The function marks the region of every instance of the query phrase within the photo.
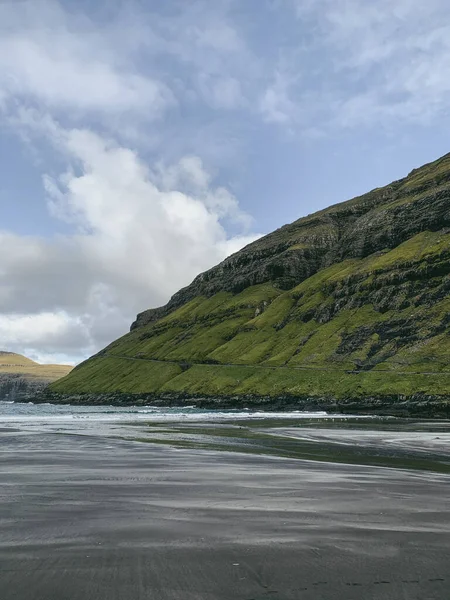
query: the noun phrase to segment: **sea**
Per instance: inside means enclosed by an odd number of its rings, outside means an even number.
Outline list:
[[[224,410],[201,409],[194,406],[174,407],[146,407],[138,406],[118,407],[109,405],[97,406],[60,405],[45,403],[33,404],[33,402],[23,403],[18,403],[11,401],[0,401],[0,423],[30,423],[51,424],[76,422],[80,420],[87,423],[94,422],[125,422],[142,420],[147,421],[208,421],[251,419],[262,419],[266,418],[287,419],[334,418],[339,415],[331,415],[323,411],[313,412],[296,411],[276,412],[255,411],[248,408]]]
[[[323,412],[287,411],[278,412],[255,410],[248,408],[225,410],[200,409],[194,406],[176,407],[131,406],[127,407],[103,406],[82,406],[23,403],[0,401],[0,434],[50,434],[87,436],[153,444],[164,444],[172,447],[216,451],[247,452],[301,459],[371,464],[403,468],[427,469],[450,472],[450,421],[411,419],[365,415],[346,415]]]

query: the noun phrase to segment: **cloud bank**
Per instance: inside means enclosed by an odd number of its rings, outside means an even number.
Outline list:
[[[13,349],[25,348],[32,355],[44,360],[79,358],[93,352],[127,330],[132,315],[147,307],[163,304],[178,288],[188,284],[196,275],[256,238],[255,234],[227,236],[222,220],[237,222],[245,232],[251,218],[240,210],[235,197],[223,187],[214,187],[199,158],[190,155],[166,168],[160,164],[154,172],[131,150],[87,130],[60,131],[55,142],[72,167],[55,178],[44,174],[43,181],[48,197],[48,208],[54,217],[62,220],[73,228],[73,233],[50,238],[26,237],[0,231],[0,337],[4,346]]]
[[[150,28],[151,13],[143,20],[135,4],[126,13],[117,4],[114,19],[102,15],[97,21],[56,1],[39,0],[31,2],[0,2],[0,106],[4,120],[37,154],[45,147],[46,156],[42,160],[42,184],[46,193],[46,208],[56,222],[64,223],[65,232],[48,236],[24,236],[0,229],[0,346],[45,361],[77,362],[127,331],[136,312],[165,303],[173,293],[200,273],[259,236],[249,232],[253,220],[240,209],[237,199],[224,185],[216,185],[199,156],[188,154],[169,164],[153,153],[165,116],[178,105],[177,95],[201,95],[208,104],[230,110],[242,103],[240,85],[232,76],[220,75],[227,60],[234,62],[238,52],[244,52],[237,35],[218,11],[187,9],[174,16],[157,16]],[[166,77],[157,60],[138,66],[143,54],[159,58],[162,54],[190,64],[191,80],[183,85]],[[130,144],[136,140],[139,149]]]

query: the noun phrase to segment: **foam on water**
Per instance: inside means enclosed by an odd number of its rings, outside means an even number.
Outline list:
[[[328,418],[332,416],[324,412],[303,412],[299,411],[283,412],[277,412],[253,411],[247,407],[240,410],[210,410],[200,409],[193,406],[183,407],[143,407],[135,406],[125,407],[103,406],[82,406],[22,403],[15,403],[8,401],[0,401],[0,424],[25,423],[64,423],[81,420],[99,422],[126,422],[143,420],[159,422],[164,421],[193,421],[234,420],[254,418],[259,419],[269,418],[273,419],[284,418]]]
[[[382,466],[400,466],[409,468],[414,457],[426,460],[429,470],[442,469],[448,464],[450,441],[449,422],[410,423],[392,418],[381,418],[372,416],[328,414],[324,412],[274,412],[255,410],[246,407],[240,410],[208,410],[192,407],[167,407],[133,406],[129,407],[52,405],[48,404],[14,404],[0,401],[0,440],[5,453],[5,443],[12,437],[15,441],[8,451],[16,453],[30,442],[47,453],[56,439],[55,435],[75,435],[87,438],[117,439],[128,442],[143,442],[170,445],[175,452],[185,447],[221,451],[266,453],[278,457],[280,442],[282,447],[282,454],[286,457],[286,447],[294,456],[315,460],[310,448],[316,448],[317,460],[332,459],[337,455],[329,448],[336,448],[337,454],[350,453],[352,461],[357,461],[361,452],[379,462],[389,460]],[[248,435],[250,430],[258,431],[262,428],[265,442]],[[308,444],[308,453],[302,454],[301,449]],[[234,431],[229,437],[223,427]],[[233,423],[240,426],[229,428]],[[403,462],[398,463],[399,456]]]

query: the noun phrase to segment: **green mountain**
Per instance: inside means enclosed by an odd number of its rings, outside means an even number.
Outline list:
[[[27,400],[34,396],[37,392],[41,391],[50,383],[68,374],[73,368],[67,365],[41,365],[22,355],[5,351],[0,351],[0,401],[5,400],[17,400],[15,401]]]
[[[254,242],[195,279],[192,284],[176,293],[166,306],[141,313],[129,332],[50,387],[49,393],[62,400],[77,397],[78,401],[127,401],[176,400],[220,397],[223,405],[258,403],[329,406],[334,405],[384,407],[405,402],[438,406],[445,412],[450,405],[450,154],[409,174],[406,178],[298,220]]]

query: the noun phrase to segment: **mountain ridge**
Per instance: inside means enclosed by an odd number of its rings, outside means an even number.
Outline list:
[[[257,260],[264,257],[257,253],[266,251],[269,257],[273,259],[275,253],[270,253],[265,245],[268,240],[275,242],[276,250],[283,252],[290,250],[300,251],[297,259],[321,257],[325,256],[322,262],[308,270],[305,264],[304,280],[322,267],[334,263],[330,253],[334,242],[343,241],[339,234],[339,224],[335,222],[343,217],[343,209],[347,209],[344,215],[353,216],[355,220],[366,215],[379,205],[390,200],[394,202],[399,200],[399,192],[405,183],[409,188],[406,198],[419,191],[425,194],[430,185],[430,179],[421,180],[420,174],[425,170],[431,169],[438,177],[437,181],[441,183],[439,175],[444,180],[446,189],[448,183],[447,170],[450,166],[450,152],[439,159],[420,168],[412,170],[407,177],[398,180],[382,188],[376,188],[367,193],[342,203],[338,203],[299,219],[290,224],[285,225],[246,246],[223,261],[218,265],[198,275],[190,285],[183,288],[173,296],[165,306],[145,311],[139,314],[132,325],[131,330],[163,316],[192,298],[203,293],[210,296],[212,291],[221,290],[236,292],[249,287],[241,278],[237,281],[233,279],[229,282],[221,280],[215,287],[209,284],[216,274],[227,269],[234,273],[234,267],[243,268],[241,259],[255,248]],[[274,281],[284,289],[289,289],[289,283],[298,284],[301,273],[296,272],[294,276],[290,275],[285,282],[282,277],[274,278],[278,267],[276,263],[269,263],[267,271],[260,273],[253,279],[252,284]],[[354,248],[353,252],[346,253],[355,257],[370,253],[368,248]],[[447,214],[445,220],[438,213],[436,221],[442,219],[440,226],[446,223],[450,225]],[[433,168],[443,164],[447,167],[440,173]],[[306,225],[309,229],[306,236],[302,236],[302,228]],[[333,227],[331,232],[322,231],[326,225]],[[347,254],[341,249],[341,258]],[[415,186],[414,177],[419,179]],[[312,245],[306,245],[306,241],[312,242]],[[294,270],[299,264],[293,264]],[[194,287],[195,293],[189,293]],[[278,237],[282,238],[277,245]],[[448,212],[447,204],[444,211]],[[313,235],[310,234],[313,225]]]
[[[176,293],[164,307],[140,312],[129,333],[75,369],[70,375],[49,387],[49,392],[56,395],[91,394],[144,395],[151,402],[159,398],[246,397],[288,398],[303,401],[318,399],[331,402],[369,399],[436,398],[443,404],[450,399],[450,153],[410,173],[407,177],[343,203],[337,204],[290,223],[259,239],[199,276],[188,286]]]

